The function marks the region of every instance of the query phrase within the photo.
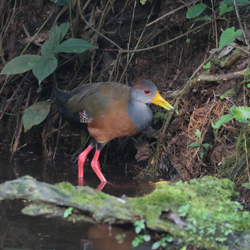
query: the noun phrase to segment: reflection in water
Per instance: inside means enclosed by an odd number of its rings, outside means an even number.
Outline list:
[[[133,248],[131,243],[134,238],[135,234],[133,229],[126,230],[105,225],[95,225],[87,223],[79,222],[74,223],[59,219],[52,218],[34,217],[25,216],[19,213],[23,206],[23,202],[19,201],[5,201],[0,203],[0,235],[1,249],[28,249],[37,250],[35,249],[43,250],[47,249],[70,250],[129,250]],[[151,244],[144,244],[132,249],[139,250],[151,250]],[[120,245],[115,237],[118,234],[126,234]]]
[[[80,222],[74,223],[64,220],[39,217],[32,217],[21,215],[20,210],[29,202],[23,201],[4,201],[0,203],[0,248],[43,250],[47,249],[70,250],[124,250],[131,249],[131,243],[134,238],[134,229],[125,230],[104,225],[94,225],[87,223]],[[31,151],[23,154],[19,152],[16,156],[13,163],[8,162],[10,155],[8,151],[0,151],[0,183],[26,175],[30,175],[40,181],[51,183],[56,183],[64,181],[68,181],[74,185],[78,185],[77,172],[77,164],[73,164],[67,159],[65,160],[61,158],[51,162],[46,162],[41,155]],[[132,181],[132,176],[125,176],[123,171],[118,172],[119,168],[115,172],[109,173],[105,173],[108,179],[113,183],[121,185],[122,188],[106,185],[102,191],[119,197],[124,194],[131,197],[145,194],[150,192],[153,187],[151,185],[141,186],[137,183],[136,185],[130,185]],[[85,175],[84,184],[96,188],[100,182],[94,173],[85,171]],[[151,249],[151,244],[144,244],[132,249],[141,250],[147,250]],[[126,236],[120,245],[116,239],[115,235],[126,233]]]
[[[126,231],[120,228],[116,228],[109,226],[111,227],[104,225],[97,225],[90,228],[88,236],[89,236],[89,240],[93,243],[94,249],[99,250],[130,250],[132,247],[132,242],[135,237],[135,234],[133,230]],[[123,239],[123,241],[120,245],[119,242],[115,239],[116,235],[121,234],[119,235],[123,234],[124,232],[126,235]]]
[[[10,155],[9,151],[0,152],[0,162],[1,166],[0,171],[0,183],[8,180],[12,180],[25,175],[30,175],[40,181],[46,182],[51,184],[66,181],[77,187],[78,183],[77,163],[71,163],[69,158],[60,157],[53,161],[46,161],[41,154],[41,152],[33,151],[23,152],[25,153],[18,152],[15,157],[13,163],[9,163]],[[102,190],[104,192],[118,197],[125,195],[130,197],[141,196],[153,191],[154,187],[147,183],[141,184],[133,181],[133,174],[124,174],[124,169],[121,165],[106,172],[104,168],[105,175],[113,185],[105,185]],[[91,187],[96,188],[100,185],[100,181],[90,167],[86,163],[84,179],[82,183]]]
[[[80,249],[80,243],[82,238],[87,239],[88,230],[91,225],[86,223],[73,223],[56,219],[48,219],[41,217],[33,217],[25,216],[17,212],[23,207],[23,203],[19,201],[6,201],[0,203],[0,240],[2,248],[21,249],[59,249],[68,250]]]

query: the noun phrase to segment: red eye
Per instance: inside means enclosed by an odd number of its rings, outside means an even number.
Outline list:
[[[145,88],[144,93],[147,95],[152,94],[152,92],[150,90],[146,89]]]

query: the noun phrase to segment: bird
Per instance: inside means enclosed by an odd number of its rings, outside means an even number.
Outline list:
[[[81,86],[77,87],[70,92],[65,92],[58,89],[55,90],[55,103],[59,112],[65,120],[83,129],[87,129],[91,137],[90,144],[78,157],[78,177],[83,179],[84,171],[84,165],[88,155],[94,147],[96,151],[90,165],[102,183],[108,183],[100,168],[99,158],[101,151],[108,142],[115,138],[131,136],[141,132],[150,126],[153,118],[152,112],[147,104],[152,103],[162,107],[168,110],[174,109],[160,94],[158,89],[154,83],[149,80],[144,79],[135,81],[131,87],[121,83],[113,82],[106,82],[82,84]]]

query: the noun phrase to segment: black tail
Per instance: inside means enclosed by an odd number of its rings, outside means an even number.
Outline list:
[[[73,114],[71,113],[64,107],[70,97],[69,94],[58,89],[56,89],[55,92],[55,102],[54,102],[59,112],[65,120],[81,129],[82,129],[86,130],[87,126],[87,124],[83,123],[80,122],[80,117],[78,113]]]
[[[63,107],[67,102],[69,98],[67,93],[57,88],[55,90],[55,104],[60,107]]]

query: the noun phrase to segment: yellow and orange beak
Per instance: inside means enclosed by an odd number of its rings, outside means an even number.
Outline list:
[[[153,103],[164,108],[168,110],[171,110],[175,108],[169,104],[160,94],[158,90],[155,92],[157,92],[156,96],[152,99],[152,103]]]

